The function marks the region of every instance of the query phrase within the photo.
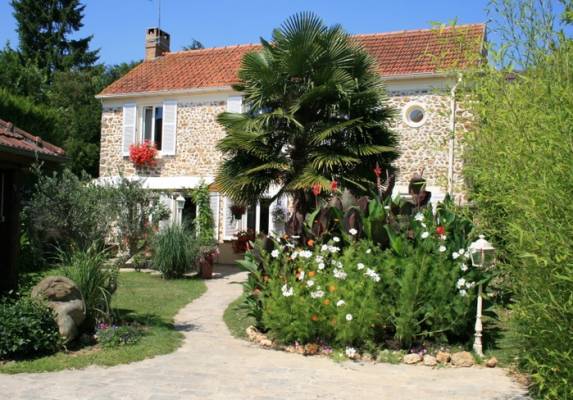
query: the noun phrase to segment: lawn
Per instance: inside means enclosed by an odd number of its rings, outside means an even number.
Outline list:
[[[136,321],[147,326],[145,334],[141,340],[135,345],[104,349],[97,346],[85,347],[78,351],[62,352],[49,356],[32,360],[12,361],[0,366],[0,373],[11,373],[55,371],[72,368],[76,369],[94,365],[110,366],[132,362],[155,356],[172,352],[179,347],[182,341],[183,335],[175,330],[172,324],[174,316],[180,308],[197,298],[206,291],[206,285],[199,279],[164,280],[157,276],[136,272],[120,273],[118,291],[114,297],[112,305],[120,317],[127,320]]]
[[[225,311],[223,318],[231,334],[235,337],[245,339],[246,337],[246,328],[251,325],[255,325],[255,319],[247,315],[247,310],[241,306],[244,300],[244,295],[243,295],[237,299],[230,304]]]

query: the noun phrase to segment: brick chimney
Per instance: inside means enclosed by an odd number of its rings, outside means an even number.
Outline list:
[[[170,51],[170,35],[158,28],[149,28],[146,30],[145,53],[145,60],[152,60]]]

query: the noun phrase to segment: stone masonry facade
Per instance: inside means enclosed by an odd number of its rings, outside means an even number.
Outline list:
[[[214,176],[222,157],[215,147],[217,142],[226,133],[216,121],[216,116],[226,109],[226,101],[196,101],[187,100],[178,103],[177,119],[176,152],[175,156],[159,156],[157,166],[151,169],[136,170],[128,158],[121,155],[122,131],[122,107],[104,106],[102,120],[100,168],[100,177],[116,176],[120,170],[126,176],[138,175],[163,177],[174,176],[197,176],[201,177]],[[429,186],[438,186],[445,192],[447,188],[449,141],[451,133],[451,99],[449,92],[437,93],[431,90],[412,90],[408,91],[389,91],[389,103],[397,109],[393,128],[399,135],[399,151],[401,155],[396,164],[399,171],[397,185],[406,186],[412,175],[423,170]],[[467,127],[468,116],[466,111],[458,109],[456,135],[454,153],[454,191],[458,199],[463,192],[462,163],[462,144],[463,133]],[[421,104],[428,115],[425,123],[417,128],[410,127],[403,119],[403,109],[413,102]]]

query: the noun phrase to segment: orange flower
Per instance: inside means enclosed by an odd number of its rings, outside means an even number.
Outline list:
[[[313,247],[315,242],[314,240],[310,239],[307,241],[307,245],[310,247]]]
[[[325,299],[323,302],[324,305],[329,305],[330,304],[330,300],[329,299]]]
[[[315,314],[314,313],[311,317],[312,322],[313,321],[317,321],[318,320],[318,316]]]
[[[316,274],[316,272],[314,271],[309,271],[308,274],[309,277],[314,277]]]
[[[336,291],[336,286],[334,285],[329,285],[328,287],[328,291],[332,293],[332,292]]]

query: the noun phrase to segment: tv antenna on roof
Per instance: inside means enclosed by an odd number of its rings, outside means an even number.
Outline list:
[[[157,2],[158,23],[157,26],[160,30],[161,24],[161,0],[156,0]],[[152,2],[154,1],[152,0],[148,0]]]

